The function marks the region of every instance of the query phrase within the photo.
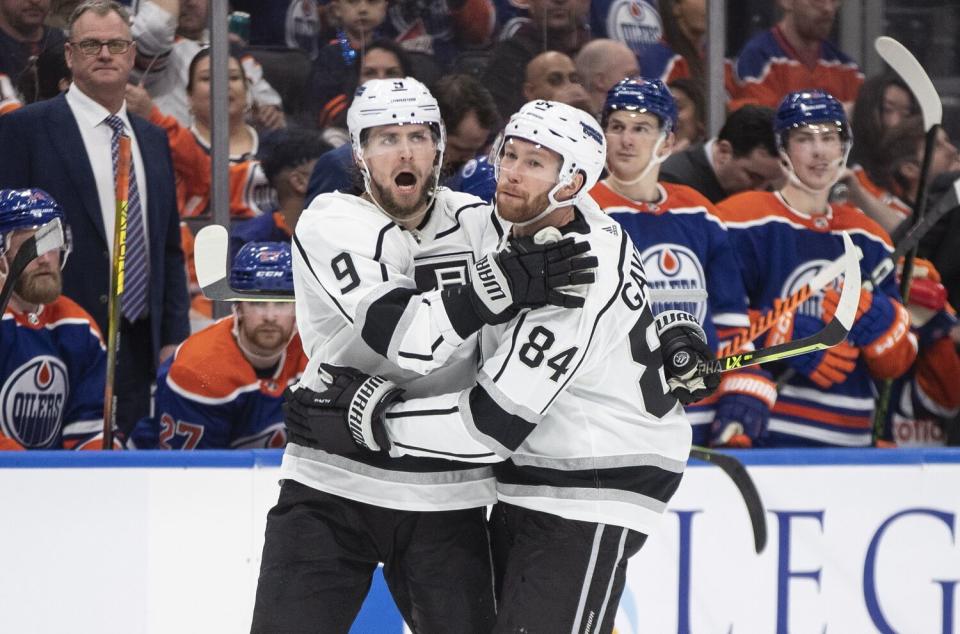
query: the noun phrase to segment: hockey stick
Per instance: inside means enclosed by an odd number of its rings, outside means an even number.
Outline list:
[[[232,302],[242,301],[287,302],[295,301],[293,293],[282,293],[239,291],[234,289],[229,285],[228,262],[229,239],[226,227],[214,224],[202,228],[195,237],[194,250],[194,259],[198,282],[205,297],[212,300]],[[702,302],[708,298],[705,289],[662,289],[650,288],[648,292],[650,301],[665,302]]]
[[[784,359],[835,346],[845,339],[854,320],[859,301],[861,278],[856,248],[848,234],[843,231],[844,253],[843,259],[845,263],[843,270],[844,282],[836,311],[830,322],[820,331],[803,338],[757,350],[721,356],[716,359],[698,364],[695,376],[701,376],[734,370],[750,366]]]
[[[0,294],[0,316],[4,313],[17,281],[27,266],[35,259],[54,249],[62,247],[64,243],[64,234],[60,218],[55,218],[37,229],[35,234],[22,243],[9,269]]]
[[[917,194],[911,216],[913,224],[923,220],[927,198],[927,182],[937,135],[942,121],[942,103],[930,78],[916,59],[906,48],[895,39],[882,35],[875,42],[875,48],[880,56],[897,74],[909,88],[919,103],[926,133],[923,159],[919,177]],[[887,379],[883,383],[877,399],[877,406],[874,415],[873,435],[874,445],[881,436],[889,404],[893,380]],[[912,277],[912,269],[917,250],[914,246],[905,256],[901,278],[900,288],[901,296],[906,304]]]
[[[131,142],[129,136],[121,135],[119,141],[119,153],[115,191],[115,211],[110,289],[108,296],[108,317],[107,362],[104,393],[104,412],[102,449],[109,450],[113,448],[113,432],[116,420],[117,397],[115,393],[116,368],[120,342],[120,302],[124,287],[129,182],[129,173],[131,166]]]
[[[740,493],[748,512],[754,536],[755,550],[758,554],[764,550],[767,539],[767,531],[764,507],[758,491],[745,466],[736,458],[710,449],[694,446],[689,453],[691,457],[717,466],[731,479]]]

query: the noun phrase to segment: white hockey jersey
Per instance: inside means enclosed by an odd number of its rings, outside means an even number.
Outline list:
[[[590,198],[578,207],[576,220],[560,229],[567,236],[589,240],[592,254],[600,259],[596,284],[583,288],[586,298],[583,309],[547,307],[523,313],[508,324],[482,330],[484,355],[475,386],[430,398],[409,398],[392,406],[386,415],[386,430],[393,444],[391,456],[436,456],[496,464],[498,499],[518,506],[578,520],[618,525],[648,534],[654,531],[669,500],[679,485],[691,445],[691,428],[679,403],[667,390],[642,264],[632,241]]]
[[[309,361],[299,384],[315,390],[324,390],[319,374],[320,363],[354,367],[370,374],[380,374],[401,385],[411,397],[459,390],[474,384],[479,352],[479,333],[462,338],[453,326],[439,291],[449,285],[462,285],[470,279],[468,269],[485,253],[495,249],[503,231],[491,208],[478,198],[441,188],[426,220],[417,230],[407,231],[391,221],[372,203],[351,195],[333,193],[317,196],[299,219],[293,239],[293,269],[298,329]],[[361,453],[340,456],[288,443],[282,463],[281,476],[333,494],[382,507],[418,511],[462,509],[486,505],[496,501],[491,468],[432,458],[393,459],[383,454]]]

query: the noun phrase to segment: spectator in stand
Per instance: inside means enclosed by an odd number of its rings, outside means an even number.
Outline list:
[[[773,123],[774,111],[764,107],[748,105],[730,114],[716,138],[673,154],[665,161],[661,170],[661,178],[668,182],[683,184],[693,188],[715,204],[734,194],[749,190],[766,190],[778,187],[782,184],[784,177],[773,133]]]
[[[349,70],[349,79],[337,78],[333,82],[331,77],[323,78],[321,73],[332,73],[336,71],[321,68],[319,65],[342,53],[339,43],[328,45],[321,53],[318,63],[314,65],[312,84],[318,113],[316,118],[319,128],[326,133],[331,128],[346,130],[346,113],[358,86],[371,79],[400,78],[412,75],[413,66],[407,54],[400,45],[390,40],[380,39],[369,44],[365,51],[358,53],[357,62]],[[341,92],[332,95],[325,101],[324,91],[332,88],[335,83]],[[344,144],[348,139],[345,133],[337,146]]]
[[[209,45],[207,26],[210,0],[144,0],[132,22],[132,32],[137,45],[137,58],[134,79],[145,87],[161,112],[174,117],[185,127],[191,124],[189,96],[186,89],[189,82],[189,65],[199,51]],[[263,79],[261,67],[252,56],[246,55],[240,58],[250,85],[253,108],[252,114],[255,124],[262,129],[275,129],[285,125],[280,95]]]
[[[442,69],[449,68],[462,49],[469,47],[482,47],[489,43],[495,24],[495,12],[492,0],[394,0],[389,3],[386,20],[383,27],[384,36],[397,41],[409,52],[419,54]]]
[[[1,0],[0,5],[0,73],[9,77],[11,82],[16,85],[21,75],[28,66],[31,58],[35,58],[49,48],[63,45],[66,39],[62,30],[43,25],[50,12],[51,0]]]
[[[639,58],[644,77],[660,79],[666,83],[681,77],[692,78],[701,83],[705,81],[705,66],[704,55],[707,25],[707,0],[661,0],[660,6],[663,17],[663,38],[655,44],[644,49]]]
[[[173,158],[177,181],[177,198],[181,218],[195,217],[208,214],[211,184],[210,151],[212,115],[211,110],[210,58],[211,48],[199,50],[190,64],[186,90],[194,123],[190,128],[183,127],[175,117],[163,114],[144,89],[130,84],[127,89],[127,101],[132,111],[166,130]],[[228,117],[230,166],[229,181],[231,217],[249,218],[272,212],[276,207],[275,195],[264,175],[257,156],[260,148],[260,137],[256,130],[245,122],[248,109],[247,83],[243,68],[238,59],[232,55],[228,61]]]
[[[904,119],[919,113],[919,107],[906,85],[894,73],[870,78],[864,82],[853,108],[851,124],[855,142],[851,151],[850,162],[852,166],[842,179],[849,201],[860,208],[891,234],[911,212],[910,205],[879,183],[887,180],[890,156],[883,151],[882,146],[889,130],[899,125]]]
[[[70,71],[66,63],[64,46],[62,44],[47,49],[38,56],[32,67],[22,74],[17,88],[27,104],[52,98],[67,90],[70,84],[71,76]]]
[[[351,95],[357,84],[357,74],[360,58],[372,51],[372,44],[377,40],[377,32],[385,20],[387,7],[387,0],[332,0],[330,6],[339,26],[335,38],[320,50],[318,57],[313,63],[310,84],[312,98],[318,109],[337,97],[343,102],[347,101],[346,95]],[[321,118],[318,122],[321,128],[330,124]],[[325,107],[321,115],[327,112]]]
[[[663,37],[663,22],[657,6],[664,0],[638,0],[630,2],[624,2],[620,0],[594,0],[589,3],[590,23],[590,31],[593,38],[607,38],[621,42],[628,46],[639,60],[653,46]]]
[[[456,171],[470,158],[474,157],[487,143],[490,136],[497,131],[499,123],[498,115],[492,97],[480,81],[469,75],[451,75],[440,80],[432,91],[438,102],[441,115],[448,131],[446,140],[449,150],[444,153],[441,169],[441,185],[447,185],[450,180],[456,178]],[[335,191],[350,192],[356,187],[353,151],[350,144],[345,144],[321,156],[315,166],[307,190],[307,200],[311,200],[319,194]]]
[[[18,149],[0,156],[0,187],[35,187],[44,189],[63,205],[74,238],[74,251],[63,271],[63,292],[93,316],[102,332],[107,330],[107,308],[116,203],[114,147],[124,135],[131,139],[133,166],[130,176],[126,260],[126,286],[122,297],[117,380],[117,420],[122,434],[147,413],[157,363],[165,360],[188,334],[188,300],[179,232],[173,168],[164,132],[127,111],[123,95],[134,61],[135,51],[126,10],[108,0],[87,0],[79,5],[70,18],[71,39],[66,45],[66,58],[74,80],[66,94],[27,106],[0,118],[0,147]]]
[[[631,49],[621,42],[609,39],[602,38],[590,41],[578,52],[575,60],[577,71],[589,98],[589,107],[584,109],[597,116],[602,109],[609,89],[622,79],[636,76],[641,72],[636,56]]]
[[[307,205],[306,194],[310,176],[319,157],[332,148],[321,139],[318,133],[312,131],[288,129],[264,158],[262,165],[265,176],[277,197],[277,210],[270,214],[266,214],[232,224],[230,230],[230,244],[231,262],[243,244],[256,241],[289,242],[301,213]]]
[[[139,421],[132,435],[130,445],[135,448],[190,449],[280,448],[286,444],[286,435],[281,408],[285,389],[299,380],[307,363],[296,328],[293,302],[238,302],[233,305],[233,314],[188,338],[158,372],[154,416]],[[274,242],[254,242],[243,246],[231,268],[231,287],[245,291],[293,292],[290,244]]]
[[[706,139],[706,100],[700,84],[691,78],[678,78],[669,83],[669,88],[675,99],[678,109],[677,139],[673,152],[681,151],[692,145],[703,143]]]
[[[250,44],[254,46],[276,46],[301,49],[307,53],[311,59],[316,59],[319,52],[321,39],[324,29],[324,12],[320,2],[316,0],[231,0],[230,5],[234,10],[247,12],[250,16]]]
[[[540,53],[551,50],[573,56],[590,40],[590,32],[586,22],[589,9],[589,0],[529,0],[530,22],[521,25],[511,37],[496,44],[491,54],[491,58],[483,76],[483,82],[493,96],[502,119],[507,118],[518,110],[525,102],[523,94],[523,78],[516,70],[526,67],[529,62]]]
[[[32,261],[16,281],[13,293],[0,321],[0,339],[3,349],[0,359],[0,394],[5,405],[0,421],[0,449],[98,449],[102,448],[103,406],[106,354],[100,332],[91,316],[77,304],[61,294],[61,265],[69,255],[69,240],[62,249],[48,252]],[[22,244],[36,233],[37,229],[55,219],[64,220],[63,211],[54,199],[40,189],[0,190],[0,287],[4,281]]]
[[[945,426],[960,413],[960,358],[950,333],[956,329],[958,321],[954,309],[947,301],[947,291],[941,283],[940,275],[930,262],[917,258],[914,263],[912,281],[907,306],[910,316],[912,330],[918,340],[919,351],[917,359],[910,371],[895,381],[891,393],[887,415],[884,439],[900,446],[941,446],[946,444]]]
[[[681,310],[693,315],[704,329],[710,349],[715,350],[749,324],[743,286],[727,233],[711,203],[691,187],[659,182],[659,170],[676,140],[677,108],[669,90],[660,80],[626,79],[611,88],[600,118],[607,141],[607,175],[589,193],[603,211],[616,220],[635,244],[649,287],[708,292],[708,301],[652,302],[651,307],[655,316],[669,310]],[[764,371],[744,371],[725,374],[715,397],[685,406],[695,444],[749,446],[763,436],[777,389]]]
[[[778,0],[784,16],[773,28],[756,35],[745,44],[737,59],[735,83],[732,87],[730,109],[736,109],[748,102],[776,108],[785,94],[795,91],[819,89],[830,93],[847,107],[852,106],[864,78],[855,61],[828,40],[841,0]]]
[[[842,255],[841,231],[847,231],[862,254],[861,270],[870,271],[893,250],[889,237],[880,227],[854,206],[829,202],[830,190],[842,173],[851,139],[844,109],[839,101],[820,91],[790,93],[777,110],[774,128],[778,147],[789,174],[788,182],[776,192],[749,192],[737,194],[717,205],[727,226],[740,267],[751,308],[765,313],[777,306],[780,299],[794,293],[829,262]],[[770,416],[768,446],[835,446],[862,447],[871,446],[875,380],[894,379],[905,373],[916,359],[916,340],[909,330],[909,317],[902,303],[894,276],[889,276],[871,292],[862,289],[855,320],[844,342],[825,350],[812,352],[785,360],[780,371],[772,366],[781,386]],[[794,313],[787,313],[766,338],[766,346],[805,337],[823,329],[835,312],[839,294],[830,288],[806,300]]]
[[[526,66],[522,94],[525,102],[541,99],[565,103],[586,111],[590,112],[590,100],[582,84],[582,78],[570,57],[557,51],[547,51],[536,56]]]

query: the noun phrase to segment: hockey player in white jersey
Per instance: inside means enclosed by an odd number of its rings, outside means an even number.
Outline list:
[[[367,190],[362,197],[333,193],[316,197],[300,217],[292,245],[297,324],[309,362],[295,391],[287,394],[288,406],[324,387],[319,370],[322,363],[348,365],[400,385],[413,396],[464,389],[475,381],[478,332],[484,324],[505,323],[522,308],[547,304],[582,305],[584,299],[557,291],[553,287],[591,282],[595,258],[577,256],[590,248],[571,240],[547,246],[507,243],[502,251],[480,258],[498,246],[503,230],[486,202],[436,186],[446,137],[436,101],[419,81],[409,79],[368,81],[359,91],[347,115],[353,150]],[[419,457],[393,459],[384,454],[321,451],[311,432],[288,423],[290,440],[282,460],[280,500],[269,514],[252,628],[254,632],[347,632],[364,599],[378,562],[383,562],[385,579],[406,622],[416,632],[488,632],[494,623],[493,587],[484,507],[496,499],[490,466]]]
[[[586,193],[596,184],[605,160],[605,139],[595,120],[586,113],[560,103],[537,101],[526,104],[509,122],[497,152],[497,213],[512,224],[513,237],[588,239],[599,262],[595,284],[574,289],[585,297],[582,310],[550,306],[523,312],[508,323],[483,329],[483,355],[474,385],[427,398],[408,394],[385,378],[325,364],[329,386],[308,404],[302,400],[287,423],[315,435],[320,445],[347,451],[356,446],[378,456],[451,458],[494,465],[498,501],[490,519],[498,587],[497,632],[611,632],[625,581],[626,563],[656,527],[683,474],[691,443],[691,428],[675,395],[704,397],[717,387],[719,376],[694,377],[695,364],[712,356],[703,331],[691,315],[678,311],[664,312],[655,324],[642,265],[630,238]]]

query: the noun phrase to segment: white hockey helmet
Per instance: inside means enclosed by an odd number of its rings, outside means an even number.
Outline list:
[[[371,79],[358,87],[347,114],[347,123],[353,149],[359,158],[363,157],[362,132],[371,128],[386,125],[424,124],[434,128],[437,135],[437,163],[441,164],[446,140],[445,128],[442,120],[438,103],[424,84],[411,77],[400,79]]]
[[[562,160],[557,183],[548,193],[549,206],[534,218],[514,225],[523,226],[536,222],[558,207],[576,203],[585,197],[597,182],[605,165],[606,151],[606,139],[596,119],[585,111],[563,103],[543,100],[536,100],[527,103],[509,119],[495,149],[495,174],[498,181],[500,176],[500,162],[505,144],[509,138],[523,139],[556,152]],[[584,184],[571,200],[559,201],[555,197],[558,191],[572,182],[577,172],[584,173]]]

